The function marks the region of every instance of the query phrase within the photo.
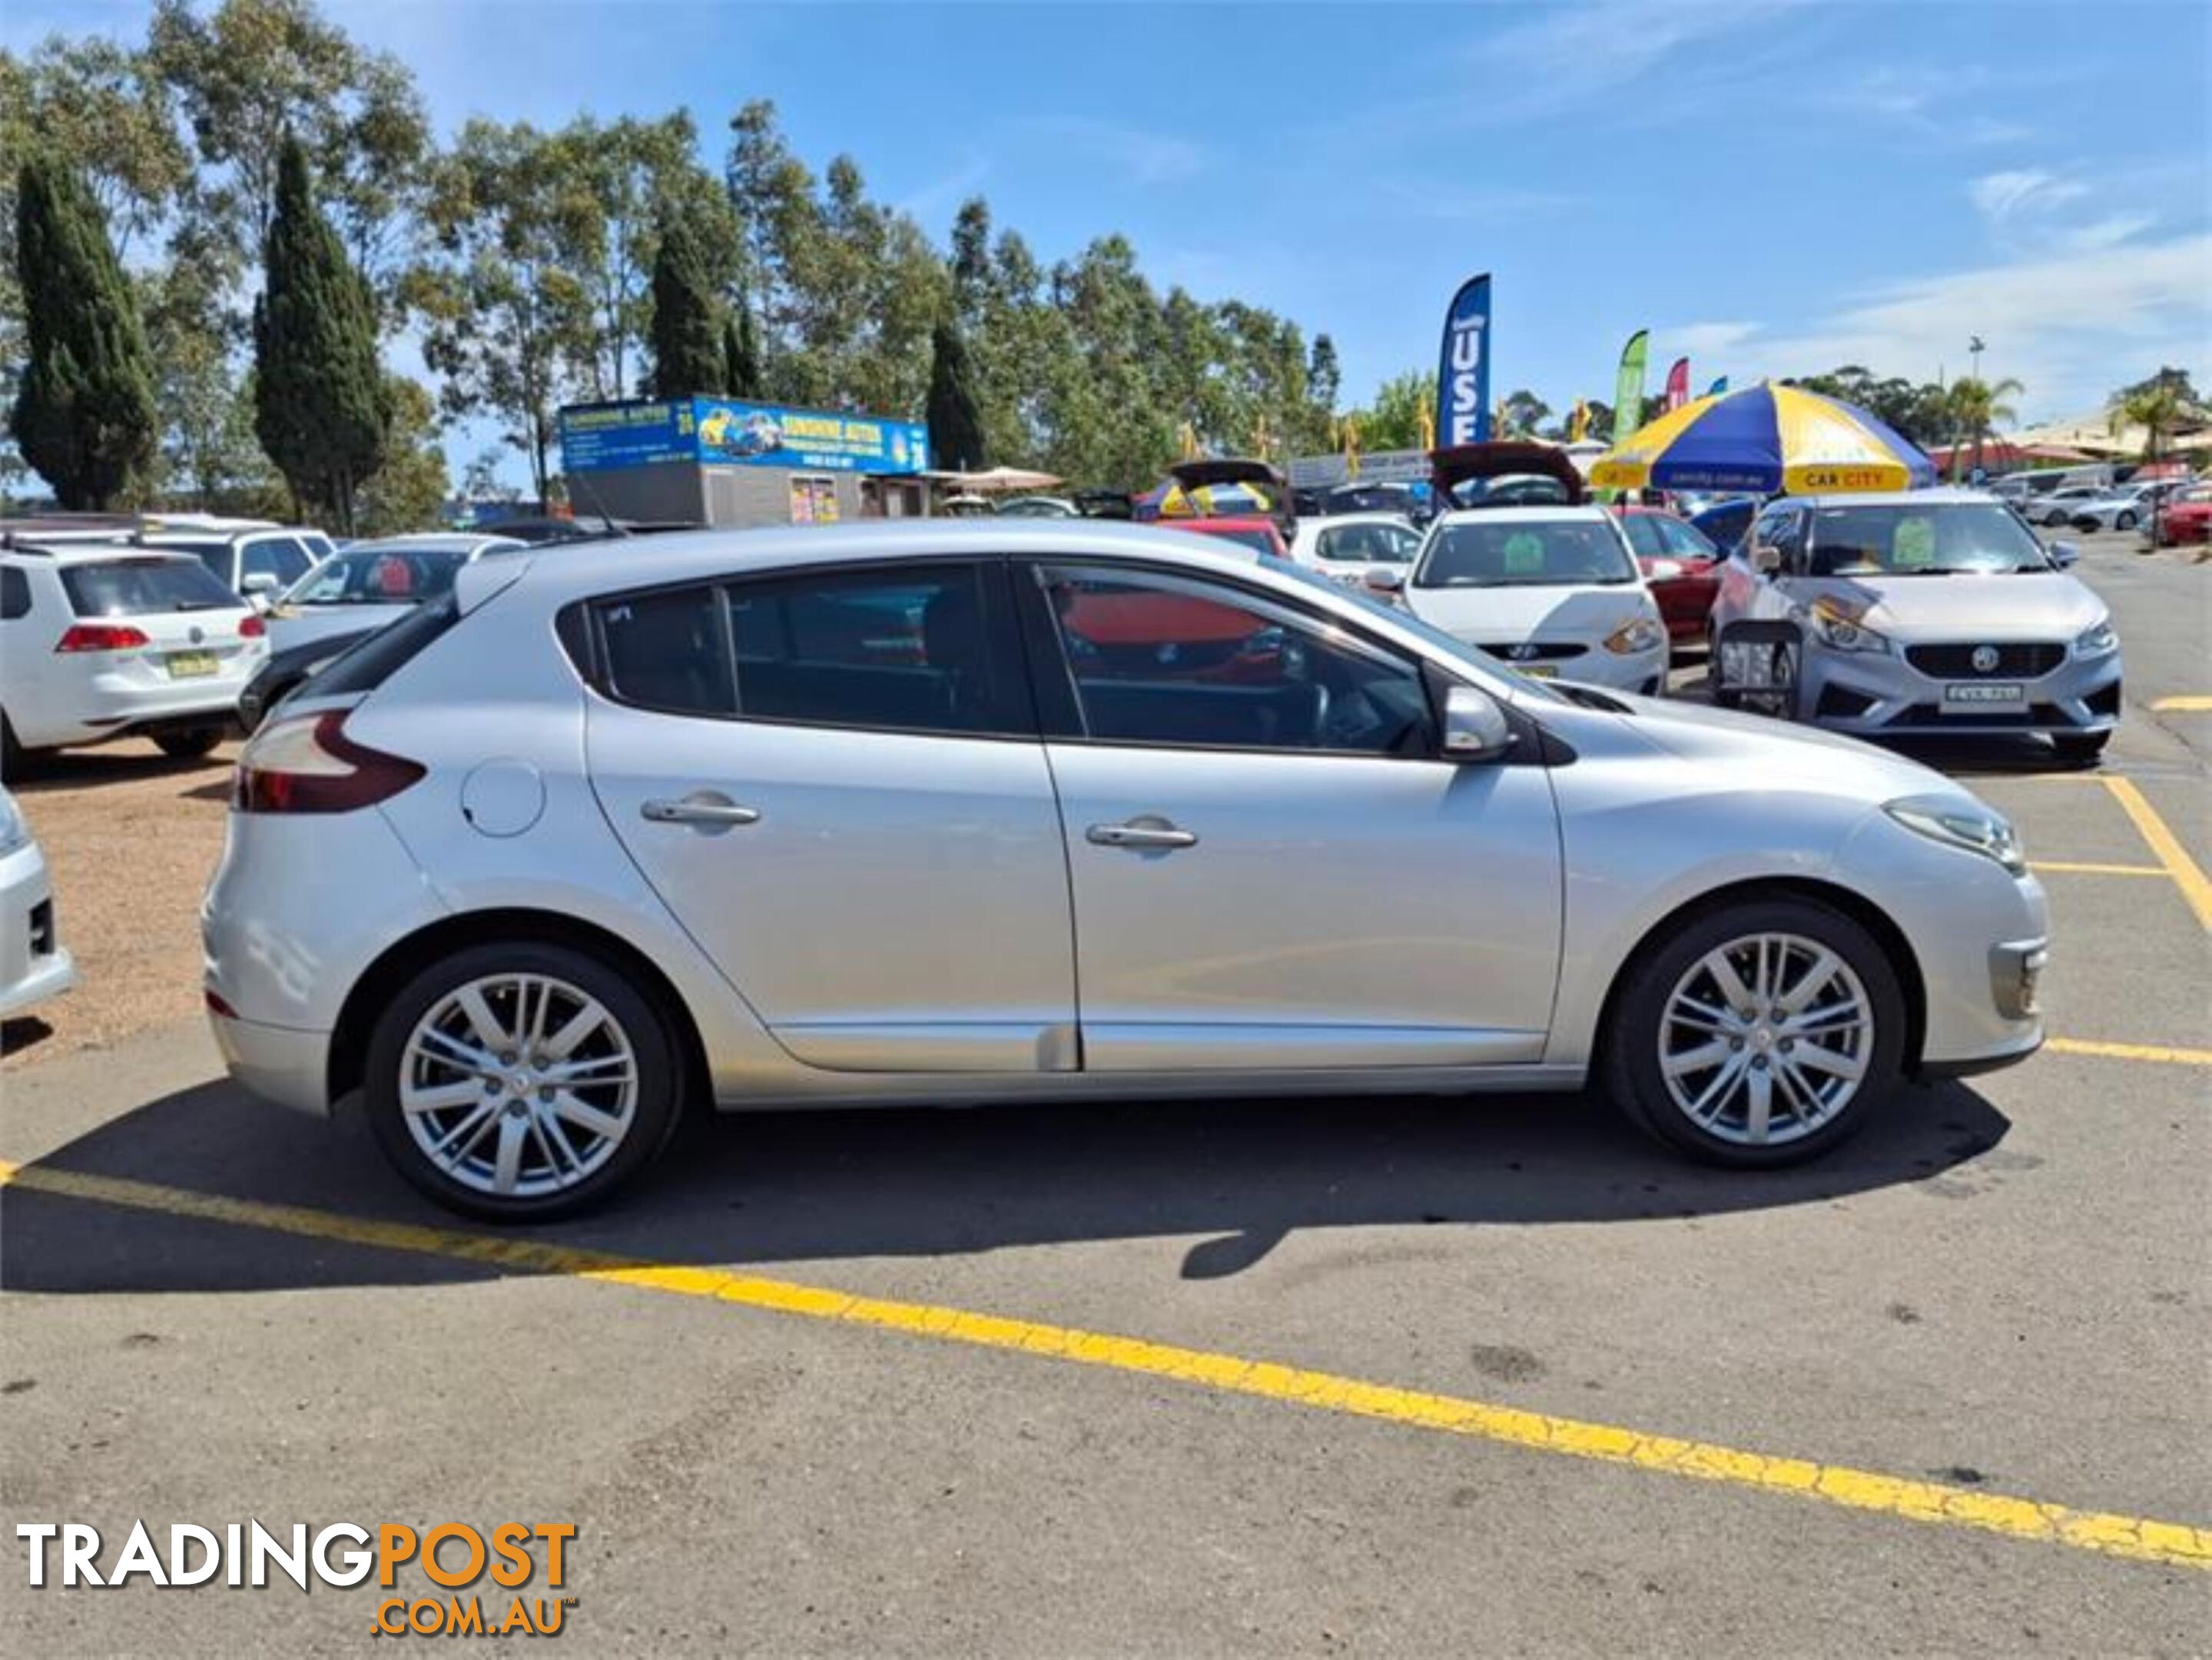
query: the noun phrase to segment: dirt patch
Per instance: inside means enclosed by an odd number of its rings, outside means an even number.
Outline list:
[[[46,854],[54,890],[59,933],[76,959],[81,982],[74,991],[37,1006],[34,1019],[9,1024],[2,1066],[11,1071],[114,1042],[136,1031],[185,1019],[201,1007],[200,902],[223,844],[230,765],[239,746],[228,744],[204,760],[180,763],[163,757],[149,742],[128,742],[46,757],[34,775],[9,785]]]

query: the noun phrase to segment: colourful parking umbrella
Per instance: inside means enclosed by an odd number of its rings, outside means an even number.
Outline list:
[[[1230,483],[1200,486],[1190,491],[1170,481],[1135,498],[1133,507],[1138,519],[1179,519],[1273,514],[1275,509],[1265,492],[1243,484]]]
[[[1765,383],[1699,398],[1661,417],[1598,458],[1589,472],[1591,484],[1601,489],[1705,489],[1797,494],[1897,490],[1932,485],[1938,478],[1935,465],[1922,451],[1863,409],[1792,386]]]

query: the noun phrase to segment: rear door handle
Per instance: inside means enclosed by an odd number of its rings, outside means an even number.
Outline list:
[[[1122,824],[1093,824],[1086,830],[1086,839],[1093,844],[1107,847],[1142,849],[1172,849],[1195,846],[1200,840],[1196,833],[1179,828],[1165,819],[1145,817]]]
[[[649,822],[725,828],[752,824],[761,818],[759,811],[702,793],[678,800],[648,800],[641,804],[641,816]]]

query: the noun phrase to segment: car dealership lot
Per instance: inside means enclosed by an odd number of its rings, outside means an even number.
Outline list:
[[[54,1030],[1,1075],[0,1158],[20,1167],[0,1216],[0,1395],[9,1520],[91,1521],[116,1545],[131,1522],[574,1522],[569,1645],[921,1652],[1976,1650],[2174,1652],[2202,1647],[2212,1603],[2206,1535],[2141,1525],[2212,1523],[2212,1456],[2205,1434],[2212,1032],[2206,1004],[2212,716],[2148,706],[2206,693],[2204,572],[2095,538],[2082,571],[2112,602],[2128,654],[2130,710],[2102,775],[2049,775],[2004,747],[1954,758],[2020,825],[2051,894],[2053,1051],[2018,1070],[1907,1094],[1887,1122],[1812,1169],[1748,1178],[1687,1167],[1579,1099],[1245,1103],[765,1117],[696,1123],[630,1201],[584,1222],[503,1237],[458,1228],[398,1183],[356,1126],[327,1127],[248,1103],[224,1084],[204,1032],[144,990],[151,1020]],[[347,1649],[368,1639],[375,1590],[23,1590],[13,1567],[0,1638],[16,1651]],[[59,823],[97,817],[59,778],[24,799],[57,866],[66,932],[83,891]],[[212,769],[161,786],[195,829],[220,816]],[[149,935],[191,922],[173,882],[139,897]],[[123,928],[112,953],[78,939],[87,976],[128,972]],[[1987,1493],[2035,1500],[2103,1520],[1975,1503]],[[1617,1431],[1703,1443],[1684,1453]]]

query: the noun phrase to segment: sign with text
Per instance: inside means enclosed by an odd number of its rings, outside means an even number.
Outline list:
[[[670,462],[717,465],[734,465],[900,475],[922,472],[928,465],[927,431],[920,423],[708,397],[574,405],[561,410],[560,431],[564,468],[573,472],[614,470]]]

